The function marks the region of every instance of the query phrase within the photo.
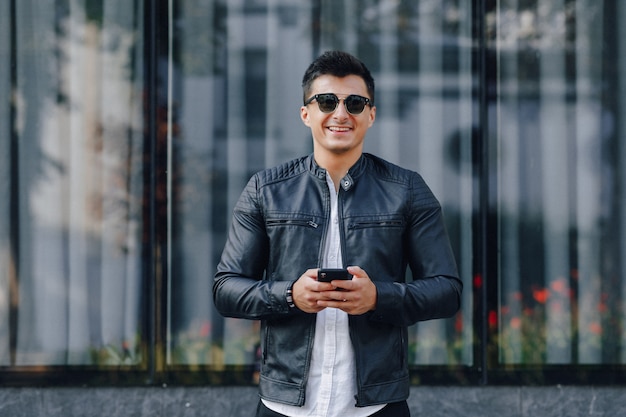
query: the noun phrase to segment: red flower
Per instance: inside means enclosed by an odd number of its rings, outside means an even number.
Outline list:
[[[513,317],[510,321],[510,327],[513,329],[520,329],[522,324],[522,322],[520,318],[518,317]]]
[[[601,335],[602,333],[602,327],[599,323],[595,322],[593,322],[589,324],[589,328],[588,328],[590,332],[596,335]]]
[[[473,284],[475,288],[481,288],[482,286],[482,281],[483,283],[482,276],[478,274],[476,275],[475,275],[473,280]]]
[[[455,330],[458,334],[459,333],[463,330],[463,321],[462,314],[460,313],[458,313],[455,318],[455,322],[454,324]]]
[[[206,322],[203,322],[200,328],[199,334],[202,338],[206,338],[210,335],[211,331],[211,323],[208,321],[204,321]]]
[[[568,293],[568,287],[566,282],[564,278],[560,278],[557,280],[552,282],[550,286],[554,291],[558,293],[567,295]]]
[[[533,297],[537,302],[541,304],[545,304],[550,295],[550,291],[546,288],[542,288],[540,289],[533,289]]]

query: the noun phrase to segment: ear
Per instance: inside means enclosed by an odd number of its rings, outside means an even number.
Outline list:
[[[300,115],[301,119],[305,126],[310,127],[310,123],[309,114],[308,110],[306,106],[302,106],[300,109]]]
[[[369,119],[368,128],[372,126],[375,120],[376,114],[376,108],[374,105],[370,110],[369,115]]]

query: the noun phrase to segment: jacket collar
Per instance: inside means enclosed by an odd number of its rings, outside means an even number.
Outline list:
[[[367,162],[367,155],[363,152],[354,165],[349,169],[347,174],[341,179],[340,184],[344,191],[348,191],[354,184],[355,179],[359,177],[365,169]],[[325,180],[326,176],[326,170],[318,165],[315,160],[313,154],[309,154],[308,161],[309,170],[318,178]]]

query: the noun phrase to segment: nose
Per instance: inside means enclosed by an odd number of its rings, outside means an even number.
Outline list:
[[[349,117],[349,113],[346,108],[345,103],[345,99],[341,98],[343,99],[339,99],[339,102],[333,113],[333,117],[339,119],[344,119],[348,117]]]

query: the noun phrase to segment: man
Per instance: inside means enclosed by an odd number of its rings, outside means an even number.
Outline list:
[[[234,209],[232,225],[214,281],[213,294],[216,307],[224,316],[261,320],[261,358],[260,395],[257,416],[410,416],[406,401],[409,393],[407,327],[419,321],[452,316],[459,310],[462,287],[441,214],[441,207],[420,176],[363,152],[363,141],[376,116],[374,80],[365,65],[350,54],[333,50],[323,54],[310,65],[303,78],[304,105],[300,109],[301,120],[312,130],[313,154],[258,173],[250,179]],[[318,268],[345,268],[352,276],[351,280],[318,281]],[[406,267],[411,269],[413,279],[406,283]]]

